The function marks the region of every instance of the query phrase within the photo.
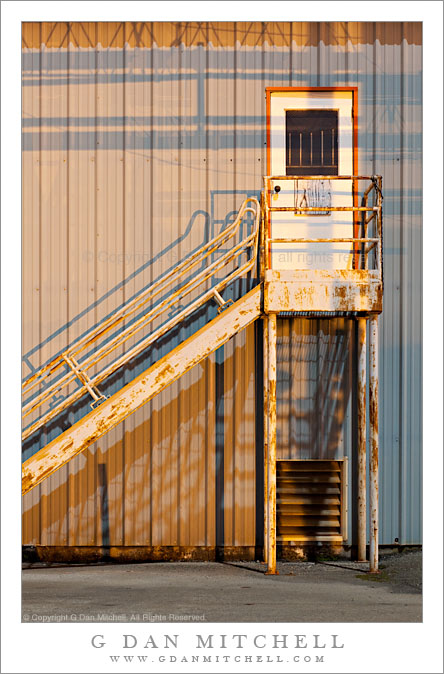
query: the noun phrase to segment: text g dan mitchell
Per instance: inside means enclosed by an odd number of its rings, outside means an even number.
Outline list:
[[[153,635],[149,634],[142,635],[128,634],[123,634],[109,642],[104,634],[97,634],[92,637],[91,645],[98,650],[107,647],[127,649],[177,649],[184,646],[190,646],[190,638],[194,640],[193,647],[200,650],[219,649],[339,649],[344,648],[344,644],[338,635],[334,634],[328,635],[315,634],[311,635],[303,634],[264,634],[260,633],[255,635],[237,634],[228,635],[224,634],[197,634],[190,636],[182,637],[184,643],[180,643],[180,635],[174,634]]]

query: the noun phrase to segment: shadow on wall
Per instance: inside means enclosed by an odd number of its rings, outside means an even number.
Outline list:
[[[223,50],[225,63],[221,69],[219,50],[198,44],[190,50],[175,45],[168,51],[159,47],[110,50],[102,49],[24,52],[22,56],[22,83],[25,90],[36,86],[44,92],[52,87],[84,87],[86,96],[89,89],[114,89],[118,100],[126,86],[143,89],[145,104],[152,114],[142,116],[139,111],[125,115],[104,108],[98,116],[76,115],[36,117],[25,104],[23,122],[23,150],[28,151],[38,148],[42,150],[142,150],[195,149],[218,150],[238,148],[263,149],[266,142],[265,108],[248,114],[207,114],[206,98],[219,94],[218,86],[225,87],[228,98],[234,100],[235,95],[228,85],[238,86],[240,81],[251,95],[260,87],[262,94],[266,86],[319,86],[319,74],[316,68],[292,68],[292,57],[290,48],[277,48],[265,52],[264,62],[256,57],[260,49],[241,50],[242,68],[237,67],[239,56],[238,50],[227,47]],[[413,158],[421,148],[421,133],[409,131],[409,145],[401,146],[399,130],[405,122],[399,102],[399,85],[401,77],[406,91],[421,91],[421,72],[382,72],[376,67],[368,72],[352,70],[353,85],[359,86],[364,97],[367,87],[371,92],[373,114],[366,127],[359,128],[360,144],[377,152],[378,162],[390,154],[407,153]],[[330,73],[325,85],[340,86],[344,84],[342,71]],[[384,128],[384,133],[377,133],[377,147],[373,147],[375,129]],[[408,107],[420,106],[420,102],[408,98]],[[316,55],[319,48],[314,46],[310,50]]]
[[[210,217],[208,213],[204,211],[195,211],[191,217],[187,226],[182,235],[172,242],[157,254],[151,257],[123,280],[115,285],[107,292],[102,296],[51,334],[48,338],[36,345],[23,355],[23,360],[29,369],[28,376],[45,364],[43,363],[34,365],[31,361],[33,355],[38,353],[41,348],[48,344],[57,337],[61,336],[70,329],[75,327],[79,320],[90,314],[107,300],[110,299],[138,276],[151,268],[154,264],[158,262],[174,249],[178,249],[181,243],[185,241],[191,234],[193,228],[196,224],[197,219],[203,216],[204,220],[203,229],[203,238],[202,245],[210,240]],[[104,321],[123,306],[123,303],[116,306],[111,313],[105,316],[100,322]],[[92,329],[97,328],[97,324],[78,336],[79,339]],[[142,291],[140,291],[126,300],[128,302],[135,298]],[[57,356],[63,349],[58,352],[52,354],[51,358]],[[165,270],[165,274],[175,267],[175,265]],[[199,227],[201,227],[201,222],[199,222]],[[194,253],[193,249],[190,253]]]
[[[236,389],[236,411],[238,422],[251,430],[251,437],[239,439],[238,445],[233,447],[231,423],[226,420],[226,428],[219,431],[226,440],[219,447],[219,464],[216,460],[216,440],[214,430],[215,401],[216,390],[207,390],[211,381],[215,387],[215,363],[209,359],[194,369],[193,382],[181,390],[173,383],[170,401],[149,402],[149,415],[138,410],[125,424],[109,433],[110,447],[103,452],[98,443],[70,462],[36,488],[23,498],[23,544],[28,545],[184,545],[207,546],[216,544],[216,520],[226,522],[224,534],[219,527],[218,545],[255,545],[255,465],[254,408],[249,391],[240,396],[238,379],[233,375],[233,385]],[[225,361],[227,370],[233,371],[242,359],[244,347],[236,347]],[[234,400],[235,392],[231,384],[223,383],[225,401]]]
[[[248,197],[260,198],[260,191],[250,190],[210,190],[211,213],[204,210],[196,210],[192,215],[182,235],[168,245],[161,251],[148,259],[123,280],[115,285],[111,289],[66,323],[61,326],[44,340],[23,354],[23,361],[29,370],[25,376],[29,376],[46,363],[32,364],[32,357],[41,349],[56,338],[62,336],[69,329],[73,329],[80,320],[100,307],[105,301],[109,300],[129,283],[148,270],[170,253],[175,250],[179,251],[175,257],[180,262],[180,246],[184,242],[192,236],[193,228],[197,226],[202,230],[202,222],[201,217],[203,217],[203,235],[200,244],[186,253],[191,255],[234,221],[238,211],[230,211],[222,218],[216,218],[216,199],[221,196],[227,200],[234,195],[240,206],[243,200]],[[137,293],[127,298],[125,302],[115,306],[112,312],[102,318],[100,322],[106,320],[127,303],[137,297],[148,286],[144,285]],[[239,238],[245,237],[247,225],[242,224],[239,231]],[[81,338],[89,331],[96,328],[98,323],[83,333],[78,335],[77,339]],[[199,267],[194,267],[193,275],[204,268],[204,263]],[[175,268],[175,263],[161,273],[166,274]],[[61,353],[65,349],[61,349],[51,355],[51,359]],[[221,248],[219,252],[224,253],[226,249]],[[126,325],[131,325],[127,321]]]
[[[211,196],[211,213],[195,211],[183,235],[157,255],[145,263],[123,281],[115,286],[108,292],[25,354],[23,360],[31,371],[27,376],[46,363],[31,364],[31,360],[39,357],[41,348],[49,344],[57,337],[59,343],[65,341],[64,347],[52,354],[50,360],[58,355],[68,347],[68,330],[72,336],[76,331],[76,324],[86,316],[94,317],[99,306],[105,302],[111,300],[124,286],[151,267],[173,249],[180,250],[179,246],[191,233],[193,225],[202,214],[204,218],[204,239],[200,245],[208,242],[215,234],[224,229],[235,219],[238,211],[230,211],[223,219],[216,219],[215,200],[217,196],[233,197],[233,193],[226,191],[212,191]],[[217,306],[215,302],[208,303],[196,310],[178,326],[167,333],[100,384],[100,392],[108,396],[114,393],[187,337],[216,316]],[[32,436],[23,444],[23,459],[25,460],[91,410],[89,395],[83,397]],[[235,299],[249,291],[255,282],[255,271],[231,284],[224,292],[225,299]],[[164,300],[174,290],[178,290],[188,281],[205,268],[208,262],[204,260],[193,269],[187,277],[182,277],[169,287],[165,295],[157,298],[156,303]],[[232,245],[241,240],[250,232],[253,221],[249,213],[247,218],[242,222]],[[116,311],[125,304],[122,303],[92,327],[80,334],[76,339],[81,338],[91,330],[96,328]],[[102,345],[106,344],[119,335],[121,328],[120,324],[102,340]],[[125,321],[125,328],[130,327],[143,316],[145,309]],[[155,327],[160,327],[159,322],[142,331],[135,340],[139,341]],[[221,248],[209,258],[210,263],[225,253],[226,249]],[[190,295],[174,309],[178,311],[191,301],[194,295]],[[247,191],[236,190],[234,195],[242,200],[249,195]],[[49,408],[60,401],[56,391],[50,402]],[[128,299],[126,303],[136,298],[145,290],[146,286]],[[170,319],[173,315],[170,311],[168,315],[164,313],[160,323]],[[214,277],[211,282],[213,285],[220,281],[220,277]],[[83,352],[82,360],[88,357],[89,352]],[[224,275],[229,272],[227,268],[222,271]],[[80,381],[74,385],[80,389]],[[201,293],[209,285],[202,287]],[[164,274],[173,269],[173,265]],[[95,352],[93,347],[89,353]]]
[[[329,320],[290,318],[278,322],[277,419],[277,450],[279,459],[337,459],[346,455],[350,444],[350,429],[345,422],[351,394],[352,320],[339,318]]]

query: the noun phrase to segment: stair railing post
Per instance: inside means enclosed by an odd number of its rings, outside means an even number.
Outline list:
[[[268,562],[269,530],[268,515],[269,517],[268,500],[268,423],[269,412],[268,405],[268,318],[266,315],[263,320],[263,403],[264,425],[263,424],[264,444],[264,546],[263,550],[264,562]]]
[[[358,561],[366,561],[366,328],[367,320],[364,318],[358,318],[358,384],[357,388],[358,408]]]
[[[277,330],[277,319],[276,314],[269,314],[268,317],[268,389],[267,393],[268,405],[268,467],[267,490],[268,529],[267,574],[277,574],[276,561],[276,352]]]
[[[379,523],[379,494],[378,490],[379,472],[379,440],[378,431],[379,417],[378,408],[379,404],[378,395],[379,382],[378,363],[378,315],[372,315],[369,322],[369,405],[370,427],[370,572],[378,573],[378,545]]]

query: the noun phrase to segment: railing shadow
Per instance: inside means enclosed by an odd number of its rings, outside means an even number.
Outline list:
[[[196,210],[192,215],[183,233],[179,237],[169,244],[160,252],[148,260],[136,269],[123,280],[115,285],[108,291],[71,319],[61,326],[38,344],[33,347],[23,355],[23,361],[28,366],[30,371],[28,374],[33,374],[36,370],[45,365],[45,363],[41,363],[37,367],[32,364],[31,357],[45,346],[51,343],[53,340],[74,327],[83,318],[95,310],[137,277],[164,259],[166,255],[175,249],[191,235],[194,226],[198,217],[203,215],[205,219],[204,226],[203,241],[189,252],[194,253],[202,244],[208,242],[211,234],[210,227],[211,225],[210,214],[202,210]],[[141,289],[112,310],[112,311],[82,333],[76,339],[80,339],[93,329],[97,328],[99,324],[110,317],[114,313],[123,307],[125,303],[129,302],[142,292],[144,288]],[[67,345],[57,352],[53,353],[48,361],[61,354]],[[175,263],[165,270],[165,274],[174,268]]]
[[[217,315],[217,306],[215,302],[207,301],[166,333],[158,337],[155,342],[145,348],[128,362],[123,364],[100,384],[100,393],[108,397],[134,378],[170,350]],[[23,443],[23,456],[25,460],[89,412],[90,396],[86,393],[50,420],[41,428],[36,430]],[[197,210],[193,215],[183,235],[113,288],[101,298],[56,331],[45,340],[25,354],[24,358],[28,363],[30,357],[53,339],[74,326],[85,314],[96,309],[98,305],[110,297],[138,274],[157,261],[174,247],[179,245],[189,233],[198,215],[205,214],[204,241],[187,255],[191,255],[210,240],[210,219],[207,213]],[[250,290],[255,283],[256,270],[254,269],[241,278],[234,280],[224,292],[225,299],[236,299]],[[113,340],[118,334],[122,327],[129,328],[145,314],[146,308],[139,310],[119,328],[115,328],[107,336],[105,344]],[[145,286],[124,303],[77,338],[77,341],[93,330],[99,328],[103,321],[140,294],[144,292]],[[246,213],[246,221],[241,223],[236,236],[243,240],[252,222],[251,213]],[[206,268],[207,262],[202,258],[188,275],[194,276]],[[169,291],[180,288],[188,282],[188,277],[179,278]],[[230,224],[231,211],[220,226],[220,233]],[[215,276],[209,280],[210,286],[216,285],[223,280]],[[50,357],[51,361],[65,350],[66,346]],[[89,352],[83,354],[84,359],[95,352],[88,346]],[[165,294],[157,299],[156,304],[165,298]],[[161,323],[171,318],[171,311]],[[49,382],[42,390],[43,395],[46,387],[53,385]],[[50,400],[49,408],[57,404]],[[51,395],[57,397],[57,390]],[[210,262],[215,255],[211,253]],[[76,387],[81,388],[79,381]],[[168,271],[175,269],[173,265]]]

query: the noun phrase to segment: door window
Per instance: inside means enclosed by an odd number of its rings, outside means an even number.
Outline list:
[[[313,109],[309,110],[286,110],[286,175],[304,176],[317,175],[338,175],[338,110],[320,109]]]

